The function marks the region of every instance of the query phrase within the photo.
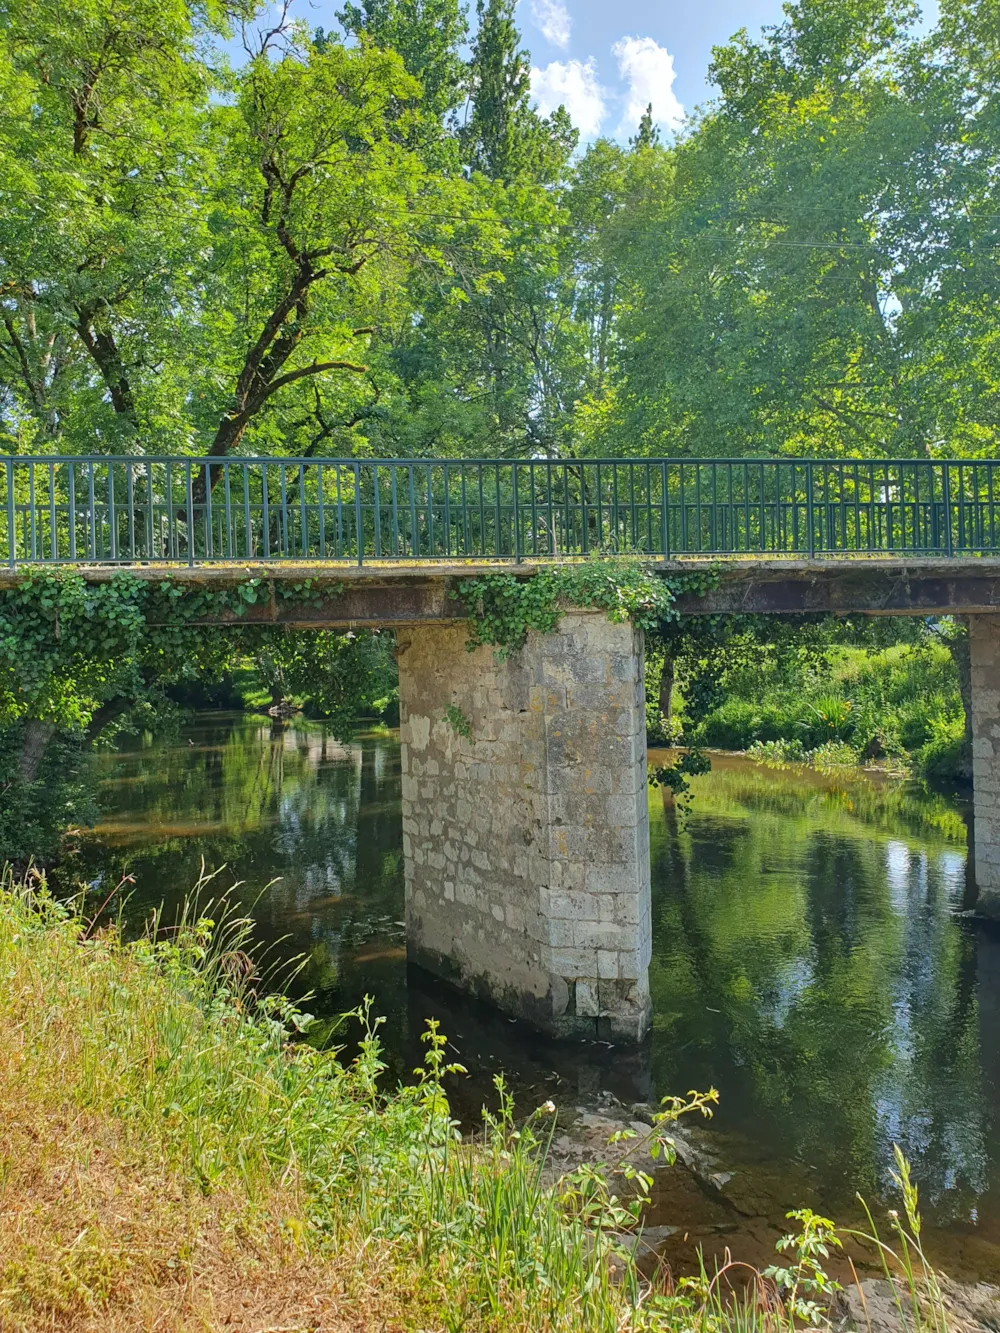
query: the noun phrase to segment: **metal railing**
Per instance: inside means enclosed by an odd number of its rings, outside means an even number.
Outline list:
[[[753,554],[808,557],[888,553],[953,556],[1000,550],[1000,461],[586,459],[582,460],[396,460],[67,456],[11,457],[0,460],[0,563],[108,563],[246,561],[405,561],[542,558],[629,551],[654,556]]]

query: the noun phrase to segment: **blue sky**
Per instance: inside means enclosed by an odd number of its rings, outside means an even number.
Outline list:
[[[519,0],[517,15],[533,65],[533,93],[544,112],[564,102],[585,140],[602,133],[625,139],[633,131],[646,104],[653,102],[654,115],[667,130],[711,94],[706,80],[712,45],[724,42],[742,26],[754,31],[781,18],[781,0],[557,0]],[[336,27],[335,14],[343,0],[297,0],[290,12],[313,26]]]
[[[713,46],[727,41],[742,26],[755,35],[763,25],[782,20],[781,0],[519,0],[517,12],[525,43],[532,56],[532,87],[536,102],[545,113],[565,103],[584,141],[604,134],[625,141],[634,130],[645,107],[652,102],[654,117],[667,132],[679,126],[684,116],[713,95],[706,79]],[[290,12],[313,26],[336,27],[335,14],[343,0],[296,0]],[[934,0],[927,0],[924,11],[934,11]]]
[[[654,117],[668,130],[712,94],[706,78],[713,45],[723,43],[741,27],[757,33],[762,24],[781,21],[781,0],[627,0],[520,0],[518,15],[533,58],[533,89],[543,111],[563,101],[586,139],[598,132],[625,139],[634,129],[642,112],[651,101]]]

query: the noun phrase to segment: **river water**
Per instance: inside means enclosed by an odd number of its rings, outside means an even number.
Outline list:
[[[764,768],[734,756],[715,756],[712,773],[694,781],[691,805],[681,813],[650,790],[653,932],[651,1041],[637,1054],[597,1044],[553,1045],[406,967],[398,742],[390,733],[363,735],[350,747],[337,743],[322,724],[298,719],[286,727],[246,714],[199,714],[170,742],[137,741],[97,758],[102,822],[79,834],[59,877],[86,880],[100,899],[126,872],[135,877],[124,915],[135,926],[163,901],[169,919],[205,869],[219,872],[208,891],[229,890],[256,920],[257,938],[275,961],[306,957],[292,992],[307,990],[323,1036],[366,994],[374,996],[393,1074],[405,1078],[421,1056],[419,1036],[427,1016],[439,1017],[469,1075],[451,1088],[457,1115],[472,1120],[503,1070],[525,1110],[549,1097],[567,1105],[591,1105],[607,1092],[627,1103],[715,1085],[722,1100],[707,1134],[740,1184],[728,1213],[706,1198],[660,1196],[661,1221],[682,1207],[692,1244],[718,1234],[737,1252],[755,1239],[768,1249],[784,1208],[806,1203],[840,1219],[857,1216],[854,1191],[891,1202],[892,1144],[899,1143],[913,1163],[934,1250],[955,1276],[990,1277],[1000,1272],[1000,931],[967,917],[966,828],[960,804],[905,784],[856,773]]]

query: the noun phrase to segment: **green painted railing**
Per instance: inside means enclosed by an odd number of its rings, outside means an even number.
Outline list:
[[[1000,461],[964,461],[586,459],[582,460],[396,460],[67,456],[11,457],[0,459],[0,564],[247,561],[415,561],[461,559],[530,559],[601,552],[634,552],[658,556],[752,554],[775,556],[844,556],[875,553],[959,555],[1000,550]]]

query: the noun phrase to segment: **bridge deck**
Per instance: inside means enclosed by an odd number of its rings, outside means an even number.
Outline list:
[[[647,562],[665,575],[715,568],[719,573],[719,585],[702,597],[683,596],[680,605],[685,614],[832,614],[915,615],[1000,613],[1000,556],[952,559],[932,557],[902,559],[874,556],[862,558],[783,559],[689,557]],[[310,581],[317,594],[311,605],[273,597],[209,623],[278,623],[307,628],[396,627],[418,623],[448,623],[463,618],[462,604],[449,596],[456,579],[499,570],[529,578],[553,560],[515,564],[505,561],[370,562],[361,567],[349,562],[234,562],[194,565],[146,564],[127,567],[133,577],[198,586],[230,587],[251,577],[272,586]],[[75,565],[74,569],[89,582],[105,582],[120,572],[121,565]],[[0,569],[0,588],[13,585],[32,569],[52,568],[46,565]]]

